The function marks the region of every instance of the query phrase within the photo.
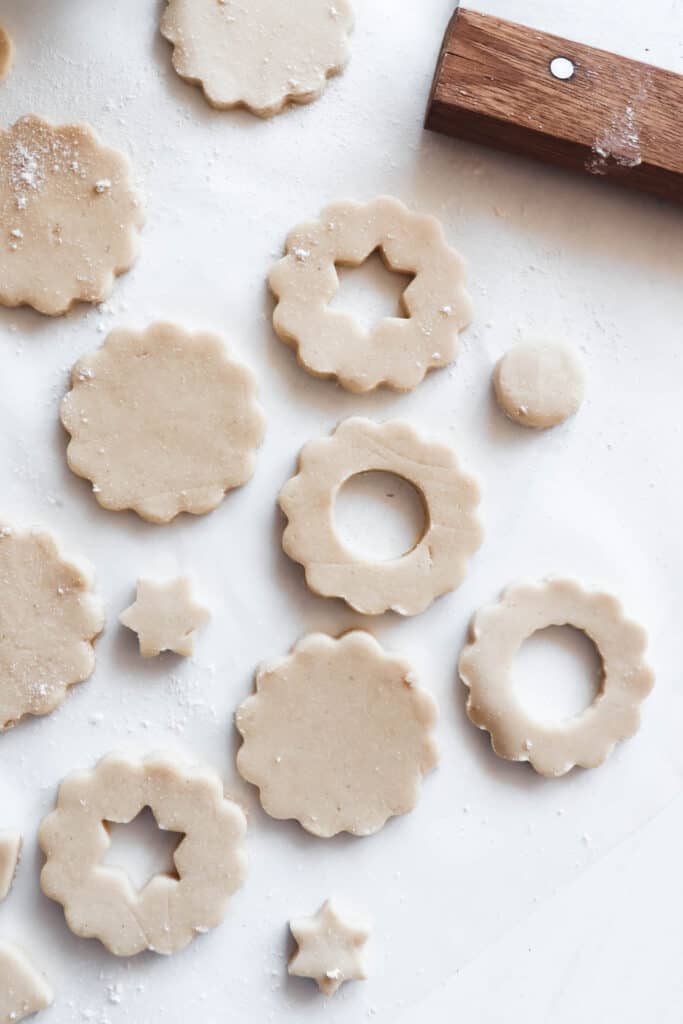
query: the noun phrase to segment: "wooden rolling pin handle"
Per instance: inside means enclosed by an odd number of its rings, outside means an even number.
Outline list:
[[[461,8],[456,11],[447,30],[432,89],[426,121],[426,128],[504,150],[532,157],[683,203],[683,76],[494,17]]]

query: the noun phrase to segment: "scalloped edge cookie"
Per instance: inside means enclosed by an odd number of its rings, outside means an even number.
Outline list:
[[[353,14],[349,0],[288,0],[287,5],[264,0],[253,0],[247,5],[230,0],[168,0],[161,21],[161,33],[173,46],[172,66],[183,80],[201,87],[208,102],[217,109],[244,108],[265,119],[281,112],[290,104],[307,104],[321,96],[330,78],[344,70],[349,58],[348,38],[353,26]]]
[[[26,715],[43,716],[55,710],[64,700],[70,687],[89,678],[95,667],[94,643],[104,626],[103,604],[93,591],[94,571],[85,561],[65,557],[54,537],[46,531],[33,529],[21,530],[0,524],[0,583],[5,611],[0,608],[0,732],[14,726]],[[26,573],[39,567],[38,580]],[[12,621],[10,615],[19,610],[19,621]],[[20,627],[23,632],[20,644],[16,635]],[[72,653],[59,653],[66,644]]]
[[[301,639],[289,654],[262,667],[256,675],[255,693],[239,706],[234,721],[243,741],[237,756],[237,769],[245,780],[257,786],[264,811],[276,819],[296,819],[310,834],[327,839],[344,831],[360,837],[378,832],[390,817],[411,811],[417,803],[421,778],[437,765],[437,748],[432,734],[437,711],[431,696],[417,686],[410,663],[385,651],[371,635],[357,629],[337,639],[316,632]]]
[[[481,494],[475,479],[462,470],[454,452],[443,444],[426,440],[410,424],[397,420],[380,423],[356,417],[342,421],[330,436],[308,442],[300,451],[297,474],[282,487],[278,502],[288,521],[281,544],[289,557],[304,566],[308,587],[320,596],[341,598],[361,614],[378,615],[390,610],[406,616],[422,613],[437,597],[457,588],[465,577],[467,560],[481,545],[484,536],[476,511]],[[412,550],[396,559],[372,562],[359,557],[343,544],[334,527],[334,505],[340,489],[348,479],[369,471],[382,471],[397,475],[412,484],[424,499],[427,526],[424,534]]]
[[[77,936],[98,939],[115,956],[133,956],[146,949],[167,955],[186,947],[196,936],[217,926],[225,916],[229,899],[243,883],[246,873],[246,857],[242,846],[247,822],[241,807],[224,795],[223,782],[212,769],[184,761],[175,754],[153,754],[140,759],[121,753],[110,753],[91,770],[70,775],[60,786],[56,808],[41,822],[38,841],[47,859],[39,877],[43,893],[63,906],[67,924]],[[161,830],[185,833],[173,855],[177,878],[157,873],[139,892],[135,890],[125,871],[101,863],[110,843],[105,821],[128,824],[145,806],[150,808]]]
[[[538,773],[552,777],[562,776],[576,766],[591,768],[602,764],[619,741],[632,737],[640,726],[639,706],[654,686],[654,675],[643,659],[648,637],[642,627],[625,617],[620,601],[605,591],[588,589],[576,580],[555,577],[536,583],[524,582],[509,586],[498,602],[480,609],[473,618],[468,641],[459,660],[459,673],[468,690],[467,713],[474,724],[490,733],[492,747],[499,756],[513,761],[528,761]],[[592,640],[602,659],[604,676],[600,692],[586,710],[559,723],[550,725],[536,721],[525,711],[514,691],[511,671],[514,657],[526,639],[544,627],[569,625],[585,633]]]
[[[115,278],[130,269],[138,256],[138,234],[144,223],[139,197],[130,182],[130,165],[125,155],[104,146],[91,128],[83,123],[57,126],[35,115],[26,115],[0,135],[0,305],[12,307],[27,305],[48,316],[64,315],[77,301],[100,303],[111,295]]]
[[[472,319],[471,303],[464,289],[464,262],[447,243],[441,225],[433,216],[413,212],[398,200],[385,195],[367,203],[344,201],[330,204],[317,221],[297,225],[287,237],[285,256],[269,271],[269,285],[277,301],[272,320],[278,336],[295,350],[300,365],[315,377],[336,378],[341,386],[355,393],[366,393],[383,385],[397,391],[412,391],[431,369],[446,366],[455,359],[459,335]],[[401,300],[405,317],[384,317],[368,332],[355,317],[329,305],[340,287],[336,266],[360,266],[378,250],[389,270],[414,275]]]
[[[200,516],[217,508],[229,490],[242,486],[254,475],[256,449],[260,446],[266,425],[257,397],[254,373],[232,355],[220,336],[206,331],[190,332],[172,323],[157,322],[142,330],[120,328],[110,332],[101,348],[81,358],[72,370],[71,389],[60,403],[61,422],[71,437],[67,450],[68,466],[76,475],[91,481],[96,501],[110,511],[132,510],[149,522],[165,525],[182,512]]]

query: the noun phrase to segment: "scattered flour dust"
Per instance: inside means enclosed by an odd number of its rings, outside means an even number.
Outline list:
[[[622,110],[612,116],[609,122],[593,143],[592,154],[586,164],[586,168],[591,174],[604,175],[608,173],[608,164],[610,160],[623,168],[635,168],[642,164],[641,142],[638,118],[639,107],[649,94],[651,82],[650,76],[646,73],[631,98],[624,106]]]
[[[70,173],[85,179],[86,171],[81,165],[80,152],[77,143],[55,136],[47,140],[33,138],[30,145],[26,141],[16,140],[9,151],[9,181],[18,209],[26,209],[31,194],[40,192],[48,174]]]

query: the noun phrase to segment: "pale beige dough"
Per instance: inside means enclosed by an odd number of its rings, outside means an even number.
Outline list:
[[[14,48],[12,40],[7,31],[0,24],[0,82],[2,82],[8,75],[12,65],[14,53]]]
[[[108,510],[132,509],[149,522],[166,523],[183,511],[197,515],[212,511],[222,502],[226,492],[247,482],[254,470],[254,454],[264,435],[264,418],[257,400],[254,374],[229,354],[221,338],[209,333],[189,333],[170,323],[157,323],[142,331],[119,329],[110,333],[102,348],[82,358],[72,370],[72,387],[61,404],[61,420],[71,437],[67,452],[68,464],[74,473],[91,481],[97,502]]]
[[[381,197],[369,203],[339,202],[326,207],[318,220],[294,227],[286,241],[286,255],[271,270],[268,283],[277,300],[272,321],[279,337],[294,348],[302,366],[317,377],[335,377],[344,388],[357,393],[368,392],[382,385],[405,392],[416,387],[431,368],[447,366],[455,358],[459,333],[471,320],[471,305],[464,288],[464,265],[460,256],[447,245],[440,223],[432,216],[415,214],[395,198]],[[354,316],[329,306],[340,286],[336,266],[359,266],[377,250],[390,270],[415,276],[402,296],[403,317],[384,317],[368,333]]]
[[[480,546],[483,536],[476,510],[481,496],[476,482],[462,470],[454,453],[446,446],[423,439],[410,424],[395,420],[379,424],[361,417],[344,420],[330,437],[311,441],[300,451],[298,473],[284,485],[278,501],[289,522],[283,534],[283,548],[290,558],[304,566],[308,586],[321,596],[342,598],[357,611],[375,616],[390,609],[402,615],[415,615],[425,610],[437,597],[456,588],[464,578],[467,560]],[[389,561],[369,561],[357,556],[344,545],[334,529],[334,503],[344,483],[356,475],[371,471],[390,472],[410,482],[423,497],[428,524],[424,535],[409,553]]]
[[[585,376],[582,364],[575,350],[565,343],[526,342],[516,345],[504,355],[495,368],[493,380],[496,396],[501,409],[510,419],[524,426],[540,429],[550,428],[563,422],[578,411],[585,397]]]
[[[294,919],[290,923],[290,929],[298,948],[289,961],[288,971],[290,975],[315,980],[323,993],[328,996],[333,995],[343,983],[352,980],[364,980],[368,977],[365,959],[365,949],[370,933],[370,926],[366,919],[339,906],[336,901],[328,899],[312,917]]]
[[[116,956],[132,956],[146,949],[167,955],[186,947],[197,934],[211,929],[223,921],[231,895],[243,884],[247,869],[243,841],[247,823],[240,806],[224,796],[222,780],[210,769],[183,762],[175,754],[154,754],[140,760],[114,752],[100,761],[93,771],[72,774],[61,784],[56,809],[43,820],[38,837],[46,859],[41,875],[41,887],[47,896],[63,905],[67,924],[77,936],[97,938]],[[149,807],[162,830],[185,833],[173,856],[177,877],[156,874],[138,893],[124,870],[101,863],[111,841],[104,822],[130,823],[144,807]]]
[[[284,3],[271,0],[169,0],[161,21],[161,32],[174,47],[173,66],[182,79],[201,85],[210,104],[220,110],[243,106],[263,118],[279,113],[289,102],[308,103],[321,95],[329,77],[343,70],[349,58],[348,37],[354,21],[349,0],[288,0]]]
[[[119,616],[120,622],[138,634],[140,652],[143,657],[154,657],[165,651],[171,651],[185,657],[193,655],[195,631],[210,619],[209,611],[193,600],[190,580],[186,576],[167,581],[138,580],[136,601]]]
[[[639,706],[654,685],[654,675],[644,660],[647,637],[642,627],[627,619],[618,600],[604,591],[587,589],[573,579],[552,578],[538,583],[521,583],[507,588],[499,602],[480,610],[473,619],[469,640],[461,655],[459,667],[462,680],[470,690],[466,711],[474,724],[490,733],[492,745],[498,756],[517,761],[528,761],[543,776],[561,776],[577,765],[588,769],[604,762],[618,741],[631,737],[640,725]],[[566,624],[584,632],[594,643],[603,661],[603,678],[600,692],[587,710],[555,725],[540,723],[527,714],[515,693],[512,681],[512,663],[523,642],[538,630]]]
[[[0,1024],[15,1024],[51,1005],[54,997],[51,989],[42,974],[38,972],[24,952],[14,945],[0,940]]]
[[[22,837],[19,833],[3,829],[0,833],[0,902],[7,898],[14,880],[21,854],[22,844]]]
[[[244,741],[236,757],[239,774],[259,788],[261,803],[268,814],[277,819],[297,819],[308,832],[325,839],[344,831],[363,837],[379,830],[391,816],[411,811],[417,802],[422,776],[436,765],[437,754],[432,732],[436,716],[435,705],[427,693],[416,686],[410,664],[383,651],[375,639],[363,631],[354,631],[337,640],[322,634],[312,634],[299,641],[290,654],[263,667],[256,676],[256,692],[237,709],[236,725]]]
[[[10,306],[29,305],[46,315],[62,315],[77,301],[100,303],[111,295],[115,276],[127,271],[137,259],[137,235],[144,222],[140,201],[132,187],[128,160],[121,154],[103,146],[90,127],[83,125],[54,126],[33,115],[22,118],[6,131],[0,130],[0,305]]]
[[[48,533],[28,530],[24,531],[0,524],[0,703],[0,732],[14,725],[25,715],[45,715],[55,710],[65,698],[69,687],[88,678],[95,668],[94,642],[104,625],[102,604],[92,591],[93,572],[85,562],[76,563],[62,555],[54,539]]]

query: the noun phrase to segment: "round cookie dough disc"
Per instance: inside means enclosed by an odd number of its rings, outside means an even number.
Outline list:
[[[266,117],[279,113],[290,103],[306,104],[321,95],[329,78],[343,70],[349,58],[348,38],[354,17],[348,0],[248,0],[168,0],[161,22],[161,33],[174,46],[173,67],[184,80],[201,85],[210,104],[220,110],[243,106],[255,114]]]
[[[563,343],[528,342],[520,344],[508,351],[497,364],[494,373],[494,387],[499,406],[510,419],[524,426],[540,429],[544,429],[558,425],[577,412],[583,402],[585,391],[585,379],[583,367],[574,349]]]
[[[243,485],[253,474],[255,449],[260,445],[265,423],[255,396],[256,386],[252,372],[232,358],[220,337],[205,332],[191,333],[170,323],[156,323],[141,331],[120,328],[111,332],[100,349],[82,358],[72,370],[72,387],[61,403],[61,420],[71,439],[67,451],[68,464],[75,474],[91,481],[98,504],[110,510],[132,509],[149,522],[166,523],[183,511],[199,516],[215,509],[230,489]]]
[[[256,692],[238,707],[235,722],[244,741],[237,755],[238,770],[244,779],[259,787],[261,803],[268,814],[277,819],[297,819],[309,833],[326,839],[344,831],[364,837],[380,830],[391,816],[411,811],[417,803],[421,778],[436,765],[437,754],[432,732],[437,712],[431,697],[417,685],[409,663],[387,654],[367,632],[353,631],[336,640],[323,634],[311,634],[301,640],[288,655],[263,667],[256,676]]]
[[[27,305],[48,316],[64,315],[76,302],[101,303],[111,295],[115,278],[130,269],[137,257],[139,232],[144,221],[140,200],[132,184],[129,162],[125,156],[104,146],[92,130],[85,124],[53,125],[39,117],[28,114],[6,130],[0,129],[0,305],[11,307]]]

